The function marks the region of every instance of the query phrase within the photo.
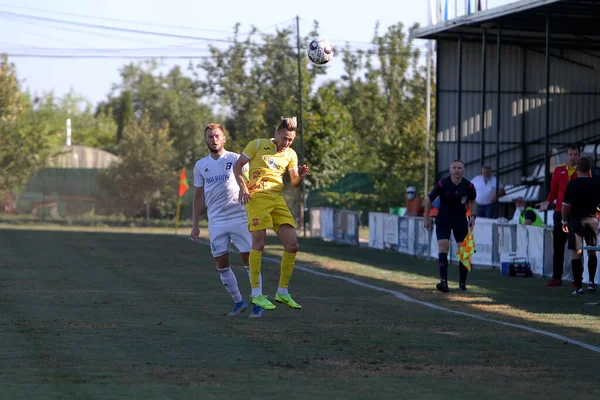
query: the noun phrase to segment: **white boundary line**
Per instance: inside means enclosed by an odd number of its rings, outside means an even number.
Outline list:
[[[588,344],[571,338],[547,331],[542,330],[529,327],[525,325],[517,324],[489,318],[460,311],[454,310],[431,303],[414,299],[398,291],[393,290],[365,283],[356,279],[338,275],[321,272],[305,266],[296,265],[295,269],[315,275],[325,277],[342,280],[353,284],[359,286],[390,294],[401,300],[408,302],[415,303],[432,309],[483,321],[497,324],[527,331],[541,335],[546,336],[581,347],[600,354],[600,347]],[[279,263],[279,259],[266,256],[262,256],[264,260]],[[209,244],[206,240],[200,239],[197,243]]]

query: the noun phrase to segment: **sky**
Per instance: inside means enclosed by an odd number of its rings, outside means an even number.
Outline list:
[[[55,95],[61,96],[71,91],[83,96],[94,104],[105,99],[110,92],[112,85],[119,82],[119,68],[132,61],[143,61],[123,58],[115,59],[48,58],[23,58],[10,55],[25,54],[54,54],[169,55],[207,55],[207,45],[228,46],[218,40],[231,38],[235,23],[241,23],[241,32],[247,32],[253,25],[265,33],[274,32],[276,28],[295,26],[295,16],[300,16],[300,34],[304,37],[312,27],[312,20],[319,20],[321,37],[326,38],[335,46],[343,47],[347,41],[353,49],[368,48],[378,21],[381,33],[389,26],[401,21],[407,28],[415,23],[427,25],[428,0],[371,0],[354,7],[350,2],[339,0],[304,0],[300,1],[272,0],[233,0],[213,1],[173,0],[160,2],[148,0],[53,0],[0,0],[0,53],[9,53],[9,60],[16,65],[18,77],[22,82],[22,87],[37,95],[52,91]],[[160,37],[135,33],[91,28],[89,24],[188,36],[188,38]],[[333,59],[324,79],[335,79],[343,73],[342,63]],[[165,68],[178,64],[185,68],[190,60],[184,59],[169,59],[164,61]],[[511,2],[511,0],[489,0],[490,8]],[[79,24],[88,24],[88,26],[62,24],[56,20]],[[458,0],[461,14],[465,1]],[[425,41],[418,40],[418,46],[425,48]],[[31,19],[26,16],[34,16],[43,19]],[[450,0],[452,10],[455,0]]]

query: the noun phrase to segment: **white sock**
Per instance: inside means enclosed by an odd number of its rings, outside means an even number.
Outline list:
[[[235,303],[238,303],[242,301],[242,297],[239,289],[237,280],[235,275],[230,267],[223,269],[218,269],[220,274],[220,278],[224,286],[227,291],[231,296]]]
[[[279,287],[277,291],[277,293],[282,294],[280,295],[285,295],[289,294],[288,292],[288,288],[283,288]]]
[[[257,297],[261,295],[262,295],[262,274],[263,273],[259,274],[259,287],[257,288],[252,288],[252,291],[251,296],[253,297]],[[250,280],[250,271],[249,266],[244,266],[248,274]]]

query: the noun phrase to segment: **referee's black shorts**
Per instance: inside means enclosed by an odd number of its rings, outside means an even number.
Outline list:
[[[441,218],[438,217],[435,221],[436,228],[436,232],[437,240],[449,240],[452,231],[457,244],[462,243],[468,233],[468,222],[466,217],[454,218],[451,219]]]
[[[578,218],[569,218],[568,220],[569,235],[568,238],[568,249],[573,250],[578,250],[582,249],[584,241],[587,246],[597,246],[598,238],[597,232],[599,224],[599,221],[597,217]]]

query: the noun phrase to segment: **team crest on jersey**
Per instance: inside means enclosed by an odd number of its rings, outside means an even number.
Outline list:
[[[461,203],[464,204],[465,204],[467,200],[467,196],[463,196],[461,199]]]
[[[253,171],[252,177],[253,179],[257,179],[261,174],[259,171],[255,171],[254,173]]]
[[[255,218],[254,218],[252,222],[252,225],[256,227],[259,223],[259,219]]]

